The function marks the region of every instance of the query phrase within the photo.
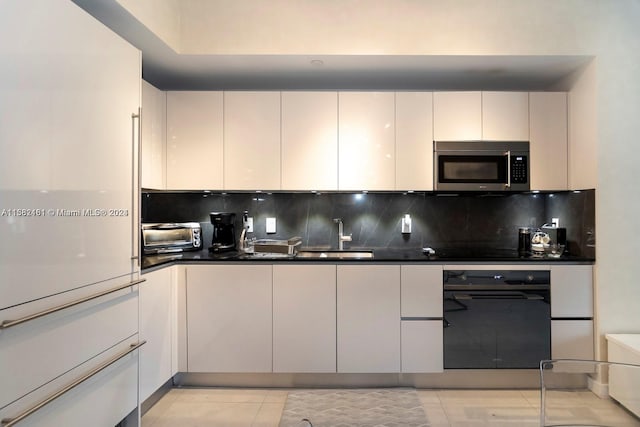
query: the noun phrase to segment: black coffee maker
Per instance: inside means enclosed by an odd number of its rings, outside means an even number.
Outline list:
[[[236,215],[235,213],[221,212],[210,212],[210,219],[213,226],[213,233],[212,244],[208,251],[213,252],[221,252],[236,250],[235,227],[235,219]]]

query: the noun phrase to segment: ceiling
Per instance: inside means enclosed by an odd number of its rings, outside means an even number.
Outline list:
[[[593,58],[588,56],[496,56],[402,55],[192,55],[178,54],[116,2],[89,0],[72,0],[77,4],[143,52],[143,78],[160,89],[169,90],[425,90],[570,90],[572,74],[586,65]]]

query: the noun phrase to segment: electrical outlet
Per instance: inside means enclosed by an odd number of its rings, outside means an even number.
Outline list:
[[[555,228],[559,227],[559,218],[552,218],[552,224]]]
[[[401,225],[401,232],[404,234],[410,234],[411,232],[411,219],[410,215],[406,214],[403,218],[402,216]]]
[[[246,223],[247,232],[253,232],[253,217],[248,217]]]
[[[266,233],[271,234],[276,233],[276,218],[266,218]]]

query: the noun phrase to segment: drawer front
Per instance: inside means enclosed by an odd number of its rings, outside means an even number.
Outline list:
[[[138,287],[135,285],[84,303],[5,329],[0,332],[0,378],[3,383],[11,383],[12,387],[0,387],[0,409],[40,386],[76,367],[136,333],[138,329]],[[0,311],[0,320],[15,319],[30,311],[21,306],[12,309]],[[127,283],[128,280],[120,280],[119,284]]]
[[[138,349],[131,345],[138,343],[138,338],[136,334],[61,376],[55,379],[0,410],[0,419],[15,419],[49,398],[61,393],[46,404],[15,423],[19,427],[38,426],[46,427],[53,426],[77,427],[94,426],[114,426],[137,407]],[[29,371],[21,371],[20,374],[24,375]],[[105,368],[98,371],[99,366]]]

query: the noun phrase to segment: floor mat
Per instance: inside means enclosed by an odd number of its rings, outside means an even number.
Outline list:
[[[289,392],[279,427],[297,427],[310,425],[300,421],[307,418],[314,427],[345,427],[349,426],[368,427],[425,427],[429,425],[421,403],[415,390],[400,388],[396,389],[361,389],[299,390]]]

